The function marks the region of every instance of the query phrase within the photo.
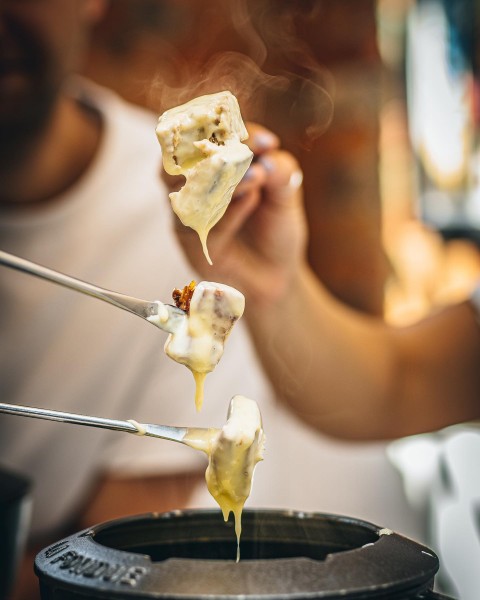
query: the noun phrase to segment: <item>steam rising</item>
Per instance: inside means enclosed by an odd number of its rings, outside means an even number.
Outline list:
[[[323,133],[331,121],[333,110],[331,92],[332,86],[330,74],[318,64],[311,50],[302,40],[301,26],[318,16],[313,3],[273,2],[266,0],[232,0],[225,9],[217,0],[219,22],[232,21],[222,27],[220,33],[225,33],[226,29],[238,33],[238,40],[233,40],[233,46],[241,46],[241,51],[234,50],[220,51],[205,58],[205,52],[200,51],[198,56],[190,57],[181,56],[179,52],[173,52],[170,56],[175,65],[168,78],[163,71],[152,85],[149,102],[159,113],[201,95],[213,93],[226,89],[232,92],[239,101],[244,119],[265,123],[282,123],[286,129],[287,135],[291,133],[304,145],[311,143]]]
[[[170,87],[161,80],[154,81],[154,89],[155,99],[163,111],[186,102],[194,97],[217,92],[225,89],[231,91],[237,98],[242,107],[250,104],[249,99],[264,94],[266,90],[275,90],[281,92],[288,88],[289,82],[288,77],[268,75],[249,57],[238,52],[227,51],[220,53],[214,54],[204,65],[193,72],[185,65],[184,71],[179,81],[178,87]]]

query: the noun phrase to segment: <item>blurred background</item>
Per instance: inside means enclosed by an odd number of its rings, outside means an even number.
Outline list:
[[[475,106],[474,0],[342,0],[338,2],[323,0],[211,0],[207,3],[196,0],[115,0],[96,33],[85,73],[119,92],[122,96],[157,113],[201,93],[230,89],[238,96],[244,117],[262,122],[280,135],[283,145],[298,157],[304,170],[306,202],[310,232],[309,258],[313,267],[333,293],[351,305],[373,314],[383,314],[392,323],[404,324],[416,320],[437,304],[460,299],[469,293],[480,272],[477,244],[480,230],[480,197],[475,172],[477,112]],[[445,109],[456,116],[452,123],[442,117]]]
[[[438,306],[466,298],[480,278],[480,231],[478,51],[474,36],[478,23],[477,0],[212,0],[207,3],[196,0],[115,0],[95,36],[85,74],[117,91],[126,98],[158,113],[200,94],[229,89],[239,97],[243,117],[263,123],[279,135],[284,146],[297,157],[304,171],[305,197],[310,237],[308,252],[311,265],[328,288],[344,302],[373,315],[383,315],[390,324],[405,325],[416,321]],[[440,438],[434,434],[395,442],[389,449],[390,459],[401,472],[410,506],[424,518],[429,543],[441,556],[441,570],[437,581],[451,594],[448,569],[462,567],[463,557],[479,554],[473,535],[475,517],[463,503],[455,520],[443,519],[457,500],[443,484],[439,458]],[[464,536],[462,549],[441,542],[449,526],[456,530],[463,524],[471,534]],[[461,462],[476,461],[474,453],[462,454]]]

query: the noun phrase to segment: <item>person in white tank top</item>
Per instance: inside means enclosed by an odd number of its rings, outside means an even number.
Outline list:
[[[161,156],[155,134],[156,116],[126,103],[109,91],[71,75],[80,65],[89,26],[101,15],[101,0],[45,0],[40,3],[6,2],[0,13],[0,248],[97,285],[142,298],[168,302],[173,289],[201,276],[186,260],[176,239],[165,187],[160,178]],[[249,295],[246,314],[230,335],[222,361],[206,380],[204,408],[198,415],[193,408],[194,382],[190,372],[163,355],[164,333],[122,310],[3,267],[0,279],[0,393],[2,401],[114,418],[192,426],[223,426],[229,401],[237,393],[253,398],[260,405],[267,437],[265,461],[260,463],[248,505],[342,513],[370,520],[418,537],[417,524],[403,501],[400,482],[385,456],[383,443],[355,445],[329,440],[292,416],[288,409],[279,404],[262,370],[245,325],[254,325],[256,313],[286,290],[284,278],[271,275],[262,258],[252,287],[247,279],[238,283]],[[126,514],[196,506],[215,506],[204,485],[205,457],[183,445],[105,431],[2,415],[0,419],[0,466],[28,475],[34,483],[31,541],[44,546],[68,531]],[[250,144],[260,158],[241,185],[229,210],[230,218],[254,211],[260,194],[286,208],[299,202],[300,173],[291,155],[277,150],[278,139],[266,130],[251,130]],[[211,249],[215,267],[204,279],[229,283],[233,264],[219,260],[220,249],[213,244]],[[261,350],[280,356],[288,344],[289,329],[281,342],[264,338]],[[286,236],[287,266],[290,270],[304,244],[291,244]],[[309,386],[301,370],[286,381],[282,393],[298,384]],[[285,234],[303,214],[295,209]],[[34,599],[35,589],[23,591],[23,598]],[[226,234],[222,221],[217,232]]]

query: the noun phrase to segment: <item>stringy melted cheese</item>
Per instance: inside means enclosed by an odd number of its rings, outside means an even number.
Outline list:
[[[234,190],[247,170],[253,158],[253,153],[242,141],[249,137],[242,119],[237,99],[228,90],[218,93],[198,97],[185,104],[166,111],[159,119],[156,133],[162,149],[164,169],[171,175],[184,175],[186,179],[185,185],[180,190],[169,195],[173,209],[184,225],[189,226],[197,232],[201,241],[203,250],[208,262],[212,264],[207,247],[207,237],[210,230],[223,216],[230,202]]]
[[[235,322],[242,316],[245,305],[245,298],[239,291],[227,285],[210,282],[201,282],[195,286],[190,303],[189,314],[185,314],[185,318],[178,321],[175,329],[167,338],[164,349],[166,354],[175,361],[188,367],[193,373],[196,385],[195,402],[198,412],[201,408],[203,401],[204,380],[207,374],[213,370],[220,360],[223,354],[225,341],[228,337]],[[155,320],[155,316],[148,319]]]
[[[226,424],[221,430],[215,429],[204,430],[190,429],[183,441],[195,449],[202,450],[208,455],[209,461],[206,473],[206,479],[208,490],[221,508],[225,522],[231,511],[234,515],[237,540],[237,562],[240,557],[241,516],[244,505],[251,491],[254,469],[257,463],[263,459],[265,440],[260,411],[256,402],[240,395],[233,397],[230,403]]]

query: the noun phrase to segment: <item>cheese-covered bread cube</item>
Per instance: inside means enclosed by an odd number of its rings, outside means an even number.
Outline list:
[[[228,90],[214,94],[198,97],[182,105],[166,111],[159,119],[156,133],[162,149],[164,169],[171,175],[184,175],[186,179],[185,185],[178,191],[170,194],[172,208],[184,225],[188,226],[195,230],[199,235],[206,258],[211,265],[207,247],[207,237],[210,230],[224,215],[235,189],[251,163],[254,154],[242,141],[248,138],[248,134],[242,119],[237,99]]]

